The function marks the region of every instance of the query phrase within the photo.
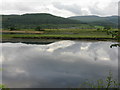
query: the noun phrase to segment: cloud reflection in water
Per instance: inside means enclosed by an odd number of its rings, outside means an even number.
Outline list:
[[[83,82],[88,79],[90,80],[95,79],[93,80],[100,78],[105,78],[105,77],[111,69],[114,74],[114,76],[117,80],[117,73],[118,53],[117,48],[109,48],[109,46],[113,43],[111,42],[89,42],[71,41],[67,40],[65,41],[61,41],[46,45],[35,45],[29,44],[29,45],[21,43],[3,43],[2,47],[3,49],[2,60],[3,58],[3,66],[4,70],[2,74],[3,74],[3,83],[4,83],[10,87],[24,88],[27,87],[36,87],[36,88],[40,87],[42,88],[47,87],[51,88],[52,87],[77,87]]]

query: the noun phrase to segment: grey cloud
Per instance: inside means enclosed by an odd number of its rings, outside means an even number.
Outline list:
[[[108,4],[105,8],[101,8],[97,5],[99,5],[99,3],[95,3],[94,5],[90,6],[88,6],[88,8],[91,14],[94,14],[97,15],[95,14],[99,15],[103,15],[101,16],[108,15],[114,15],[112,14],[116,15],[118,11],[117,3],[118,4],[117,2],[112,2]]]
[[[5,2],[7,3],[3,3],[2,8],[2,10],[5,10],[3,12],[7,11],[5,12],[11,12],[15,11],[16,13],[23,12],[25,13],[30,12],[39,12],[43,10],[44,11],[48,11],[49,10],[46,6],[46,4],[37,2],[26,2],[28,3],[24,2]]]
[[[111,14],[109,15],[113,14],[117,14],[118,12],[118,2],[112,2],[104,9],[106,12],[106,14]]]
[[[6,13],[7,15],[7,13],[11,14],[15,13],[17,14],[30,13],[28,12],[33,13],[41,13],[39,12],[50,13],[56,15],[60,15],[64,17],[64,16],[68,17],[72,15],[84,15],[95,14],[103,16],[106,15],[110,15],[117,14],[118,11],[117,6],[118,3],[116,2],[119,0],[114,0],[114,2],[109,3],[105,5],[102,5],[107,7],[101,9],[100,7],[99,9],[99,3],[92,4],[92,3],[88,5],[92,5],[90,6],[82,7],[81,4],[85,4],[86,3],[82,3],[82,0],[80,4],[78,0],[69,1],[67,0],[62,1],[58,0],[56,3],[56,0],[28,0],[30,1],[26,0],[22,0],[16,1],[18,0],[4,0],[2,4],[2,8],[0,8],[0,12],[3,14]],[[1,2],[0,5],[1,7]]]
[[[18,3],[19,2],[9,3],[5,2],[7,3],[3,3],[2,8],[4,10],[9,10],[13,11],[11,10],[24,11],[33,11],[33,9],[32,5],[29,4],[31,3],[26,3],[22,2]]]
[[[27,6],[23,4],[17,4],[16,7],[17,10],[22,11],[34,11],[34,8],[31,6]]]
[[[119,0],[118,7],[118,14],[120,17],[120,2]]]
[[[63,9],[61,10],[65,10],[73,13],[77,15],[82,15],[82,12],[81,7],[75,4],[70,5],[66,5],[59,2],[54,2],[53,5],[54,7],[60,10]]]
[[[91,6],[88,6],[88,8],[91,14],[104,15],[105,13],[102,9],[98,7],[99,3],[98,2],[93,5]]]
[[[89,15],[87,14],[99,15],[103,16],[108,15],[117,15],[118,9],[117,4],[119,3],[117,2],[112,2],[107,4],[106,7],[102,8],[99,7],[100,2],[96,2],[96,3],[87,7],[88,11],[86,10],[81,10],[84,9],[80,6],[76,4],[72,4],[68,5],[70,4],[64,4],[59,2],[55,2],[53,3],[52,3],[54,7],[60,10],[65,10],[71,12],[76,15]]]

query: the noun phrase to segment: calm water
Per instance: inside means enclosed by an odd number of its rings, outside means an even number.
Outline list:
[[[105,77],[108,76],[109,70],[111,70],[115,79],[118,79],[118,48],[110,48],[110,45],[116,42],[101,42],[103,41],[95,42],[91,42],[75,41],[71,41],[67,40],[69,41],[60,41],[49,44],[42,45],[40,44],[33,44],[13,43],[4,43],[1,45],[3,53],[1,54],[2,68],[3,68],[2,75],[2,82],[6,85],[11,88],[51,88],[56,87],[60,88],[67,87],[65,88],[74,87],[79,87],[81,83],[82,83],[89,80],[95,80],[107,78]]]

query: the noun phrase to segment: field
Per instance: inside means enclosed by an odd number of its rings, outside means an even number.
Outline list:
[[[108,33],[104,30],[90,29],[46,29],[43,31],[36,31],[33,29],[27,30],[29,29],[22,29],[24,30],[14,31],[4,30],[0,31],[2,32],[2,40],[7,39],[14,39],[12,38],[16,39],[19,38],[34,39],[89,39],[102,40],[100,39],[104,40],[102,39],[108,40],[106,39],[110,40],[110,39],[112,40],[113,39],[111,34],[106,34]],[[112,29],[109,31],[117,31],[117,29]]]

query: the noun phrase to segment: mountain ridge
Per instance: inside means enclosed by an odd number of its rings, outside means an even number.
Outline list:
[[[25,14],[19,15],[15,14],[9,15],[2,15],[2,20],[1,19],[0,21],[2,21],[2,25],[3,28],[7,28],[11,26],[15,26],[24,28],[27,27],[33,28],[34,27],[38,26],[42,24],[55,24],[53,25],[57,24],[55,25],[60,24],[85,24],[89,25],[87,24],[94,26],[110,26],[116,28],[118,25],[118,16],[114,15],[112,16],[102,17],[95,15],[78,16],[74,16],[66,18],[58,16],[53,15],[48,13],[27,13]]]
[[[26,28],[29,24],[29,27],[35,26],[34,27],[38,26],[42,24],[83,24],[83,22],[75,20],[73,20],[66,18],[61,17],[46,13],[37,13],[35,14],[30,14],[16,15],[2,15],[2,18],[3,28],[7,28],[11,26],[19,26],[23,27],[21,26],[25,27],[26,25]]]
[[[67,17],[72,20],[76,20],[84,22],[90,24],[96,25],[100,25],[104,26],[108,25],[112,27],[118,27],[118,17],[120,17],[116,15],[110,16],[102,17],[94,15],[90,15],[86,16],[79,16]]]

